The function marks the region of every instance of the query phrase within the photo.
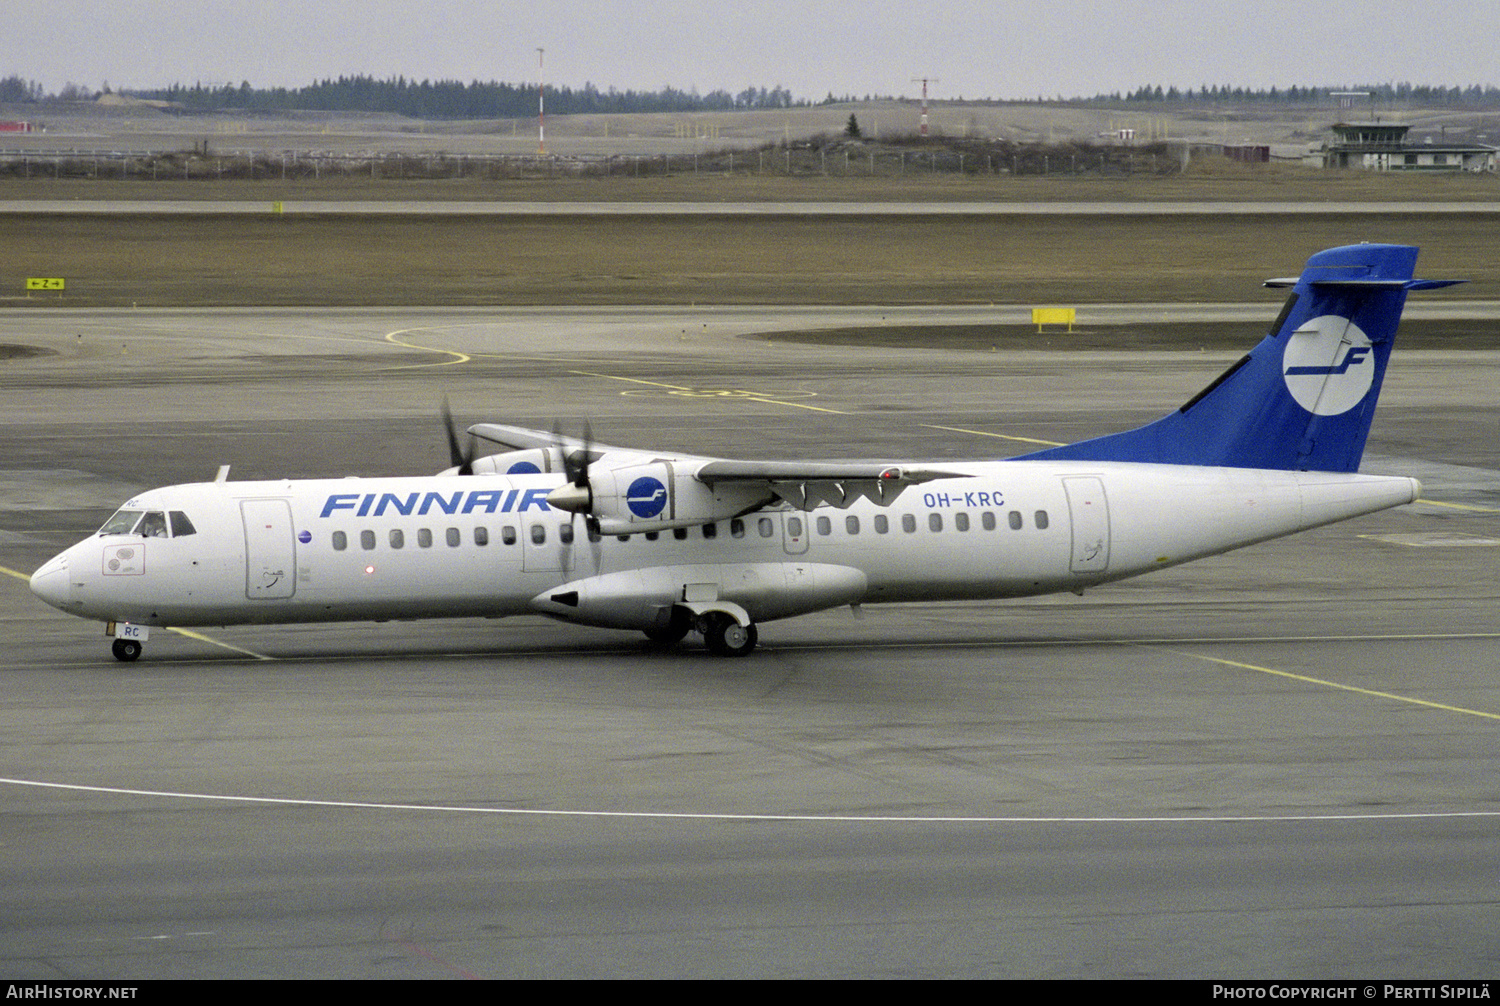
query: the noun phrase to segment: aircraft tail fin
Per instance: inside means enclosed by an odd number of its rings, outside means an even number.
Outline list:
[[[1300,278],[1268,281],[1266,285],[1293,289],[1266,339],[1175,412],[1137,429],[1023,455],[1021,459],[1057,459],[1342,472],[1357,471],[1408,291],[1443,287],[1462,281],[1413,279],[1418,248],[1408,246],[1365,244],[1329,249],[1310,257]]]

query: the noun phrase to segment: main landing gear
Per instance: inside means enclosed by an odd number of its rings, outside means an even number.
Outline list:
[[[730,615],[720,612],[713,612],[703,617],[704,624],[701,630],[707,647],[715,655],[725,657],[743,657],[749,655],[756,646],[758,634],[754,623],[742,626]]]
[[[718,657],[743,657],[749,655],[757,645],[758,633],[754,624],[741,625],[735,617],[727,612],[715,610],[696,615],[685,607],[674,607],[669,617],[665,622],[644,630],[646,637],[658,646],[669,647],[679,642],[691,631],[697,631],[703,636],[707,649]]]

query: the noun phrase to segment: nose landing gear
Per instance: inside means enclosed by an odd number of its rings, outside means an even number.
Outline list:
[[[141,656],[144,642],[149,638],[149,626],[123,622],[110,622],[106,623],[106,634],[113,637],[112,652],[114,658],[122,662],[133,662]]]
[[[118,661],[129,662],[137,660],[142,652],[143,646],[138,640],[116,638],[112,645],[112,654]]]

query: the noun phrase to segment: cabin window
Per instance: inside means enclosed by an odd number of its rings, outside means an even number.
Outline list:
[[[401,549],[404,545],[404,532],[399,529],[392,529],[389,533],[389,544],[392,549]]]
[[[794,539],[802,537],[803,531],[803,523],[800,517],[789,517],[787,520],[787,534]]]
[[[501,527],[501,540],[503,545],[515,545],[518,539],[517,529],[514,526],[506,525]]]
[[[337,551],[343,551],[347,549],[347,534],[343,531],[334,531],[331,537],[332,548]]]
[[[431,548],[433,541],[431,529],[425,528],[420,528],[417,533],[417,543],[420,548]]]
[[[887,515],[883,514],[876,514],[873,520],[875,532],[879,534],[886,534],[889,530],[889,521]]]
[[[858,516],[850,515],[845,518],[846,532],[851,535],[858,535],[860,528],[860,522]]]
[[[759,533],[762,538],[769,538],[773,536],[774,532],[773,521],[769,518],[763,517],[759,519],[757,524]]]
[[[714,523],[710,523],[702,526],[702,531],[704,539],[711,539],[717,537],[717,525]]]
[[[361,548],[365,550],[374,550],[376,541],[375,531],[366,529],[360,532],[360,540]]]
[[[122,510],[116,512],[100,529],[99,534],[129,534],[140,518],[142,511],[134,510]]]
[[[831,521],[829,517],[825,516],[819,516],[816,520],[817,533],[820,535],[826,536],[831,534]]]
[[[743,538],[745,535],[745,526],[743,520],[736,518],[730,521],[730,533],[733,538]]]
[[[1014,530],[1018,530],[1022,528],[1023,524],[1023,519],[1020,511],[1010,511],[1008,514],[1008,523],[1010,528]]]
[[[993,512],[985,511],[981,516],[981,525],[984,530],[989,531],[995,530],[997,524],[995,516]]]
[[[908,533],[914,533],[916,530],[916,520],[914,514],[902,514],[901,524],[903,532]]]
[[[185,513],[178,511],[170,511],[169,515],[172,537],[180,537],[195,534],[195,528]]]
[[[965,532],[969,530],[970,526],[970,519],[967,513],[960,512],[956,514],[954,522],[956,531]]]
[[[574,539],[574,530],[571,522],[566,524],[560,524],[558,530],[560,542],[564,544],[571,544]]]
[[[1034,518],[1037,529],[1043,530],[1048,528],[1050,522],[1048,512],[1040,510],[1035,512]]]
[[[446,529],[445,536],[446,542],[449,547],[458,547],[461,543],[461,533],[459,529],[455,527],[450,527]]]
[[[538,523],[530,526],[530,540],[535,545],[543,545],[546,541],[546,526]]]
[[[487,528],[482,526],[475,526],[473,533],[473,541],[476,546],[487,546],[489,543],[489,536]]]
[[[928,514],[928,523],[930,532],[941,532],[943,529],[943,519],[941,513],[933,512]]]

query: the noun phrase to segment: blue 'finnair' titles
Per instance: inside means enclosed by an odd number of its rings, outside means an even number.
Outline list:
[[[388,515],[426,515],[430,513],[455,514],[523,512],[533,508],[543,511],[551,510],[545,499],[551,490],[547,488],[533,488],[522,490],[512,488],[450,492],[413,492],[403,495],[392,493],[368,493],[332,494],[327,497],[319,516],[326,518],[338,511],[352,510],[357,517],[379,517]]]

